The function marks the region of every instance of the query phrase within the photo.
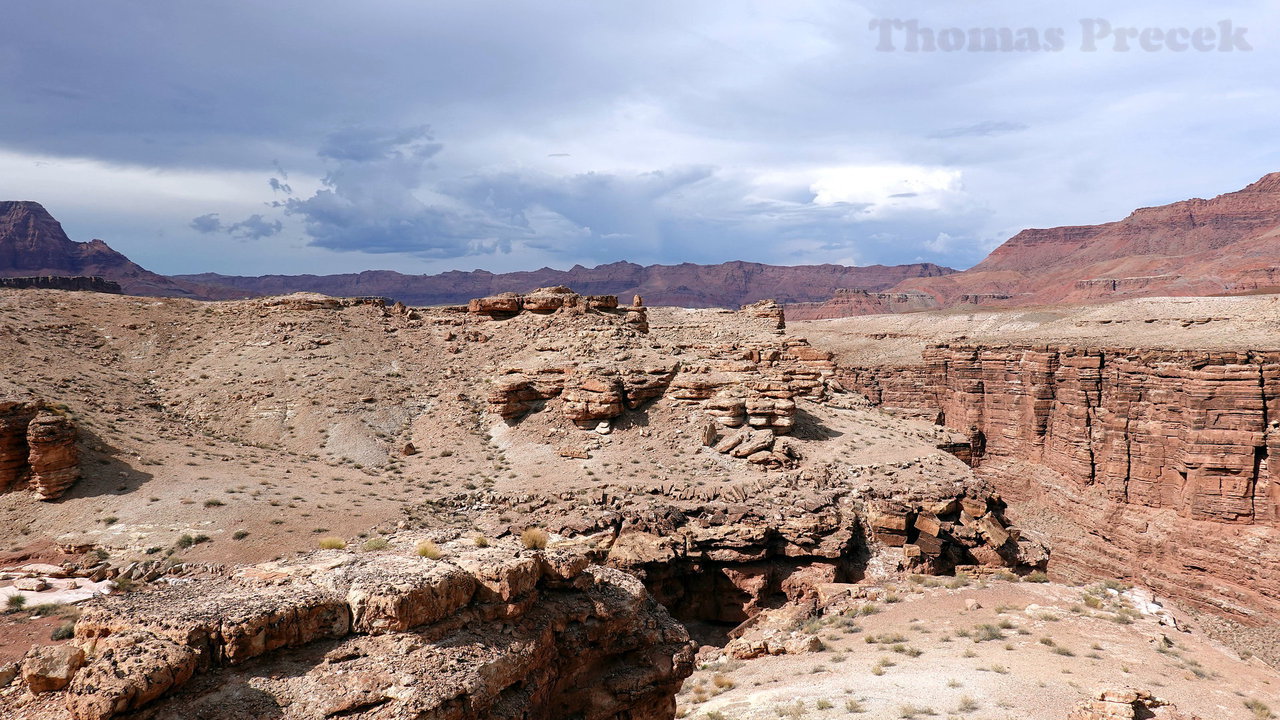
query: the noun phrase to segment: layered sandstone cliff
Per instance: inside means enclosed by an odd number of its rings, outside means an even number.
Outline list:
[[[893,290],[925,292],[937,298],[944,306],[978,300],[981,305],[1016,306],[1060,302],[1097,302],[1132,297],[1164,295],[1175,296],[1247,292],[1276,287],[1275,277],[1280,269],[1280,243],[1275,242],[1280,228],[1280,173],[1273,173],[1241,190],[1209,199],[1193,199],[1158,207],[1139,209],[1123,220],[1103,225],[1024,230],[995,250],[984,261],[962,273],[936,279],[908,279]]]
[[[926,349],[923,368],[873,377],[851,371],[844,379],[889,405],[937,408],[945,425],[980,436],[989,458],[1008,457],[1032,461],[1105,492],[1107,496],[1124,503],[1171,509],[1188,518],[1221,522],[1280,522],[1280,489],[1268,458],[1280,449],[1280,352],[1205,352],[1045,346],[1029,347],[941,346]]]
[[[61,496],[79,477],[80,473],[75,424],[66,414],[37,402],[11,401],[0,400],[0,493],[29,487],[42,499],[54,499]]]
[[[1194,605],[1256,621],[1275,608],[1280,594],[1280,553],[1273,549],[1280,520],[1280,481],[1272,459],[1280,449],[1280,352],[1213,352],[1043,345],[991,346],[952,344],[926,348],[923,363],[914,367],[845,369],[840,380],[885,405],[920,409],[937,416],[940,423],[969,435],[979,456],[978,467],[1019,510],[1020,520],[1051,534],[1055,548],[1054,567],[1066,575],[1128,577]]]

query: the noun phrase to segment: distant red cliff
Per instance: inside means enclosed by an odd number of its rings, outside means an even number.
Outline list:
[[[883,296],[859,297],[838,294],[815,306],[789,309],[788,319],[816,319],[970,305],[1009,307],[1062,303],[1093,303],[1148,296],[1196,296],[1280,291],[1280,173],[1272,173],[1244,189],[1208,200],[1194,199],[1159,207],[1139,209],[1123,220],[1102,225],[1023,230],[969,270],[942,276],[904,279]],[[911,302],[890,302],[890,298],[909,297]]]

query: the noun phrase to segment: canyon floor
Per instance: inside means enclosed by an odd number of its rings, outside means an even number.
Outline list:
[[[721,656],[699,666],[679,694],[683,718],[858,717],[880,719],[915,717],[1060,720],[1093,689],[1120,687],[1145,688],[1184,711],[1206,718],[1255,718],[1250,702],[1276,707],[1280,697],[1280,674],[1265,663],[1210,638],[1179,612],[1156,611],[1182,617],[1179,630],[1140,610],[1151,606],[1125,595],[1124,587],[1115,583],[1081,586],[1001,580],[960,582],[917,576],[886,588],[893,602],[872,603],[812,622],[823,641],[821,651],[740,661]]]
[[[183,582],[216,582],[239,569],[311,562],[321,542],[344,543],[354,563],[414,557],[424,542],[443,549],[445,560],[492,544],[518,554],[523,531],[545,529],[550,549],[571,550],[630,573],[706,646],[676,700],[681,717],[890,717],[1060,718],[1097,688],[1133,686],[1150,690],[1207,720],[1262,717],[1257,702],[1280,708],[1280,675],[1251,651],[1259,635],[1230,646],[1230,634],[1169,598],[1160,613],[1120,593],[1116,578],[1055,565],[1044,509],[1005,492],[967,462],[971,440],[923,411],[881,408],[840,382],[844,368],[918,366],[924,347],[941,342],[1045,343],[1209,350],[1271,349],[1280,329],[1280,300],[1274,297],[1148,299],[1084,308],[986,312],[952,311],[793,323],[779,330],[775,306],[732,311],[579,307],[494,317],[461,309],[404,307],[307,295],[213,303],[52,291],[0,291],[0,397],[49,403],[75,420],[82,478],[60,498],[41,502],[26,490],[0,494],[0,570],[36,563],[154,567]],[[777,635],[808,642],[804,649],[735,660],[730,635],[751,618],[779,618],[808,602],[809,612]],[[75,612],[62,609],[0,615],[0,667],[20,658]],[[61,704],[28,697],[16,684],[0,694],[32,720],[66,717]],[[264,717],[322,717],[284,700],[299,688],[261,686]],[[393,717],[391,706],[426,702],[400,687],[394,699],[342,707],[344,717]],[[924,542],[924,519],[940,520],[955,532]],[[273,660],[258,658],[247,672],[269,679]],[[848,591],[847,607],[815,599]],[[123,597],[147,598],[154,577]],[[190,692],[217,698],[208,678]],[[569,680],[519,680],[556,689]],[[309,663],[305,648],[281,663]],[[543,596],[569,591],[552,582]]]

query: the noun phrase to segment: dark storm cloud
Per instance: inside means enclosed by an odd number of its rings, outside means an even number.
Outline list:
[[[226,232],[233,237],[250,240],[259,240],[276,235],[282,231],[283,223],[278,220],[267,220],[260,214],[254,214],[242,221],[230,225],[225,228]]]
[[[857,258],[869,249],[877,254],[901,252],[902,245],[920,237],[933,240],[945,226],[957,234],[974,232],[986,213],[953,208],[920,211],[906,216],[892,212],[892,202],[927,196],[916,192],[886,195],[885,203],[836,201],[818,203],[809,188],[785,187],[765,198],[752,177],[703,164],[632,173],[592,172],[562,175],[525,169],[473,173],[459,178],[436,167],[449,151],[423,127],[407,129],[345,129],[324,140],[319,153],[330,161],[322,188],[309,197],[285,201],[286,213],[301,218],[311,245],[337,251],[412,255],[425,258],[449,258],[535,250],[564,264],[628,259],[639,262],[697,261],[719,262],[731,251],[736,258],[760,250],[777,261],[800,263],[823,257]],[[917,258],[902,254],[902,262]]]
[[[301,218],[312,245],[332,250],[374,253],[412,253],[431,258],[451,258],[509,248],[511,229],[472,208],[442,197],[426,202],[416,193],[423,188],[433,158],[444,146],[433,141],[428,128],[420,126],[404,129],[357,127],[341,129],[325,139],[317,154],[330,162],[322,189],[307,198],[293,198],[283,203],[288,214]]]
[[[217,213],[210,213],[193,219],[189,224],[191,228],[202,234],[224,233],[232,237],[247,240],[259,240],[276,235],[283,230],[283,223],[278,220],[269,220],[261,214],[254,214],[244,220],[230,224],[223,224]]]
[[[207,234],[222,231],[223,227],[217,213],[211,213],[194,218],[190,223],[190,227],[201,233]]]
[[[1047,6],[1010,0],[980,4],[834,0],[605,3],[587,0],[541,3],[291,0],[255,3],[126,1],[114,3],[14,3],[0,30],[0,189],[15,197],[31,187],[20,170],[51,158],[99,162],[104,189],[142,219],[122,235],[139,262],[148,263],[148,238],[202,237],[207,257],[157,251],[155,258],[188,257],[225,271],[290,272],[290,256],[335,269],[429,259],[432,269],[605,259],[901,262],[929,257],[960,265],[977,261],[991,243],[1025,226],[1106,221],[1135,207],[1228,190],[1280,166],[1280,146],[1270,125],[1280,105],[1274,82],[1280,9],[1262,0],[1238,0],[1221,7],[1181,0]],[[1055,54],[877,52],[870,20],[909,16],[933,27],[1066,27],[1069,47]],[[1116,26],[1196,27],[1223,19],[1249,26],[1254,53],[1082,53],[1072,45],[1080,17],[1106,17]],[[78,186],[58,201],[81,228],[119,220],[95,190]],[[159,173],[133,190],[109,179],[117,166]],[[181,204],[162,188],[165,173],[185,173]],[[258,240],[259,256],[241,243],[224,253],[219,241]],[[955,172],[955,182],[932,183],[939,172]],[[50,181],[48,194],[74,185]],[[83,177],[71,163],[66,178]]]

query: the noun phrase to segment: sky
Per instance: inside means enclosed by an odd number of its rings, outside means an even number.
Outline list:
[[[0,29],[0,199],[40,201],[75,240],[102,239],[145,267],[162,273],[295,274],[387,269],[418,273],[479,269],[505,271],[629,261],[643,264],[743,260],[789,265],[932,262],[966,268],[1021,228],[1111,222],[1140,207],[1229,192],[1280,168],[1280,4],[1272,0],[1079,2],[1071,5],[1040,0],[629,0],[292,0],[180,3],[164,0],[8,2]]]

